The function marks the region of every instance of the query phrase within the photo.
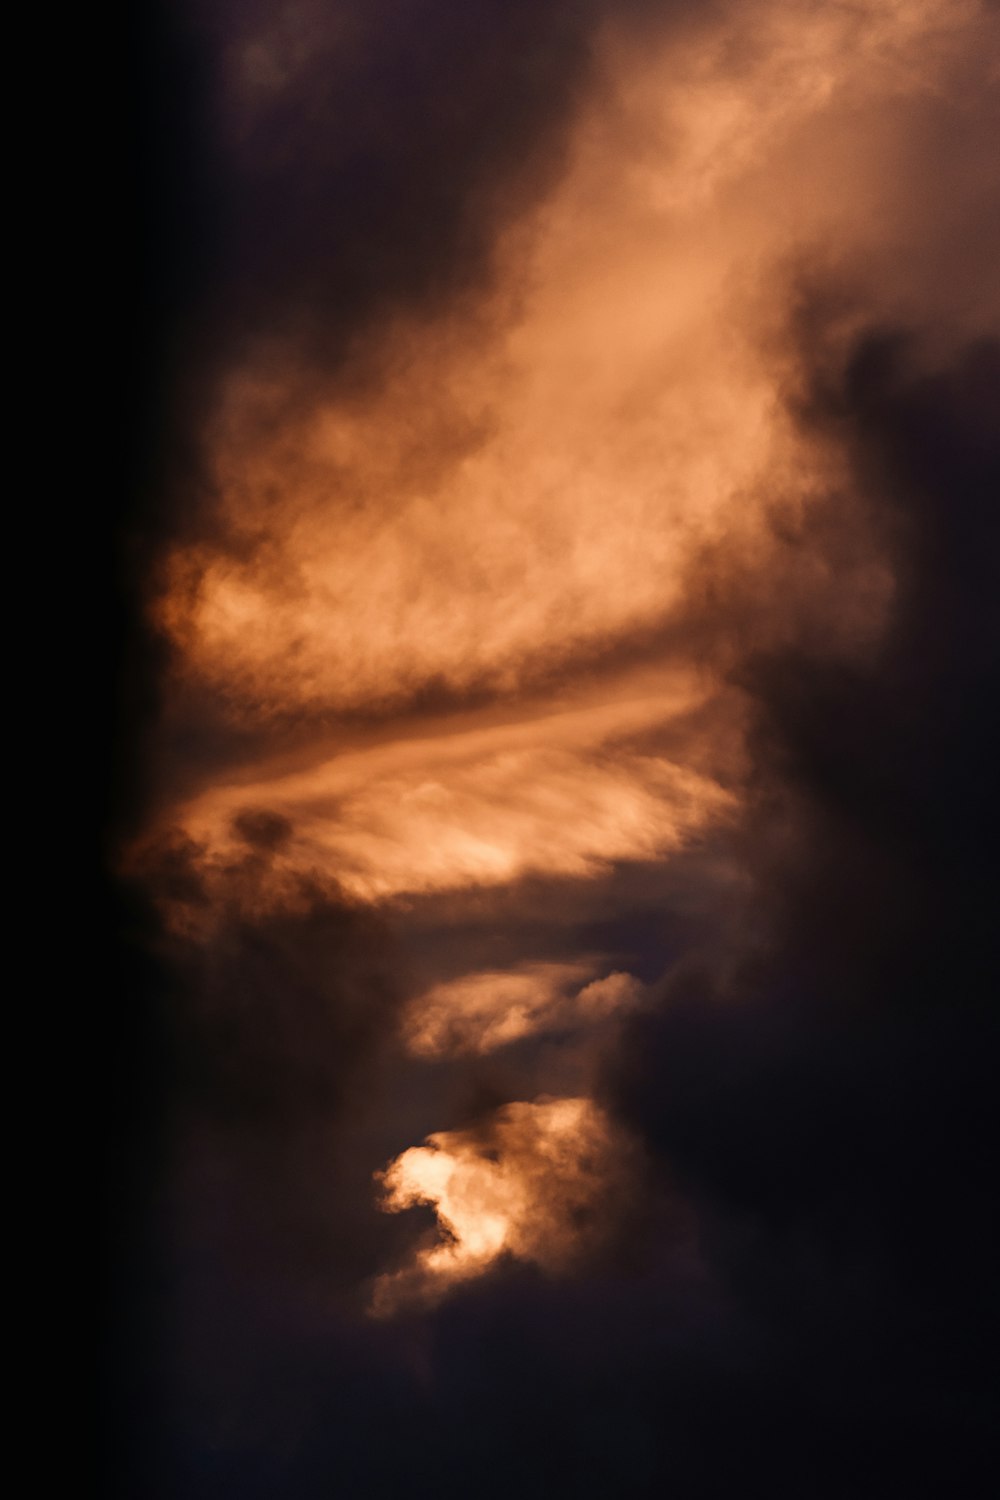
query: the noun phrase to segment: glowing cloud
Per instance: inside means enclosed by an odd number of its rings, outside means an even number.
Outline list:
[[[214,537],[177,546],[167,568],[159,615],[180,649],[184,673],[219,692],[236,718],[400,705],[432,684],[452,692],[508,692],[567,662],[664,621],[683,601],[686,576],[700,548],[724,535],[733,548],[755,545],[765,495],[806,497],[824,478],[816,453],[797,440],[777,395],[782,373],[768,278],[782,287],[778,316],[786,315],[787,258],[837,248],[859,265],[894,255],[883,212],[894,146],[885,103],[901,109],[947,67],[978,8],[969,0],[820,8],[748,5],[719,28],[637,52],[625,28],[605,27],[598,50],[600,85],[578,119],[568,171],[555,192],[500,240],[494,289],[432,321],[391,317],[379,327],[364,358],[380,375],[345,389],[321,382],[293,352],[270,345],[229,371],[205,434],[220,515]],[[823,164],[823,191],[801,192],[803,154]],[[894,284],[905,298],[907,277],[894,265]]]
[[[185,810],[181,825],[205,851],[205,865],[230,858],[247,808],[262,808],[286,820],[291,833],[274,861],[276,880],[294,870],[335,885],[354,899],[377,901],[477,886],[497,886],[534,874],[578,878],[593,877],[614,862],[656,859],[679,847],[731,806],[731,797],[707,776],[661,757],[612,743],[625,732],[645,730],[692,698],[682,695],[540,717],[534,721],[416,739],[351,753],[261,781],[214,787]]]
[[[384,1210],[396,1213],[422,1203],[434,1206],[441,1233],[417,1249],[409,1266],[379,1278],[374,1288],[373,1311],[385,1315],[408,1303],[435,1300],[455,1284],[484,1273],[506,1255],[552,1271],[567,1267],[585,1246],[597,1244],[607,1227],[601,1207],[622,1172],[622,1145],[602,1111],[588,1098],[545,1098],[507,1104],[478,1130],[441,1132],[396,1158],[379,1176]]]
[[[433,987],[413,1002],[404,1021],[404,1035],[409,1048],[414,1054],[432,1056],[470,1053],[485,1054],[515,1040],[557,1027],[576,1027],[633,1007],[642,994],[642,985],[632,976],[617,970],[576,989],[597,967],[593,960],[584,959],[570,963],[545,962],[525,964],[507,971],[474,973]]]
[[[837,497],[850,530],[852,460],[842,441],[801,420],[800,288],[850,286],[854,309],[830,316],[832,349],[873,319],[950,337],[997,324],[996,277],[962,273],[991,249],[974,225],[983,166],[931,141],[920,114],[936,91],[949,100],[949,140],[960,140],[965,91],[981,105],[991,52],[977,40],[986,8],[975,0],[896,0],[823,6],[753,1],[698,9],[663,30],[611,6],[587,40],[592,62],[568,114],[559,171],[488,227],[489,274],[447,281],[436,299],[385,295],[362,330],[323,362],[278,308],[251,327],[207,379],[199,432],[207,512],[174,533],[160,560],[151,612],[171,645],[173,754],[188,761],[163,788],[150,844],[181,834],[204,900],[198,911],[206,941],[226,903],[253,919],[323,894],[433,922],[466,891],[483,927],[520,881],[597,882],[658,865],[731,823],[746,781],[745,706],[726,666],[766,657],[774,636],[797,637],[799,600],[815,598],[811,633],[838,647],[878,639],[892,587],[875,541],[854,573],[830,548],[782,547]],[[592,1100],[544,1097],[508,1104],[478,1130],[443,1131],[398,1156],[380,1176],[386,1212],[431,1204],[441,1232],[374,1289],[377,1312],[436,1297],[508,1256],[556,1271],[597,1236],[593,1217],[626,1169],[628,1151]],[[484,952],[516,953],[510,932],[501,945],[450,953],[402,1018],[402,1037],[415,1059],[482,1055],[534,1035],[597,1023],[640,1002],[642,986],[591,953],[480,971]],[[264,96],[278,97],[308,57],[309,7],[281,43],[266,26],[250,47],[231,48],[228,128],[242,138]],[[932,253],[914,253],[930,229],[931,171],[949,181],[935,208]],[[777,600],[744,612],[733,578]],[[559,1092],[585,1092],[590,1083],[546,1080]],[[755,637],[730,647],[738,619]]]

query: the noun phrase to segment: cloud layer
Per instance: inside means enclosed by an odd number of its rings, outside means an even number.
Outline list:
[[[997,982],[990,899],[1000,405],[995,7],[966,0],[870,5],[476,4],[206,6],[187,35],[205,68],[202,181],[213,204],[176,343],[157,516],[137,517],[145,630],[155,636],[158,713],[144,753],[148,794],[119,864],[147,911],[144,941],[170,1043],[158,1225],[165,1225],[160,1488],[167,1495],[469,1494],[728,1494],[736,1484],[777,1495],[970,1493],[986,1401],[989,1002]]]

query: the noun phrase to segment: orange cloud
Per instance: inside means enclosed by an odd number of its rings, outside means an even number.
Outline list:
[[[959,56],[981,9],[971,0],[909,0],[904,4],[821,9],[751,4],[719,25],[638,52],[625,27],[607,26],[599,47],[599,83],[576,124],[569,169],[557,190],[499,244],[494,290],[427,323],[388,322],[365,355],[380,374],[352,391],[318,385],[287,351],[258,349],[228,376],[206,432],[222,524],[214,540],[180,545],[171,559],[159,615],[181,649],[184,672],[214,687],[238,718],[357,708],[388,710],[432,685],[507,693],[574,658],[662,622],[683,603],[687,573],[703,545],[725,536],[736,550],[758,543],[763,509],[779,495],[805,500],[828,480],[827,458],[797,439],[783,415],[774,316],[784,316],[788,257],[807,253],[873,267],[903,307],[912,270],[900,264],[897,221],[904,221],[893,120]]]
[[[929,230],[908,124],[955,69],[955,120],[988,73],[987,10],[975,0],[899,0],[822,7],[761,0],[638,42],[624,22],[609,22],[595,40],[596,71],[572,128],[564,174],[546,198],[508,225],[495,248],[493,284],[428,315],[387,315],[358,359],[324,381],[292,345],[249,343],[221,381],[202,433],[218,512],[198,536],[180,537],[166,561],[155,613],[173,643],[179,684],[211,696],[223,719],[266,746],[290,723],[298,736],[295,763],[267,758],[210,777],[162,819],[190,837],[205,885],[232,900],[226,874],[245,853],[246,811],[283,821],[252,890],[257,904],[295,902],[307,879],[364,903],[405,903],[466,890],[496,892],[533,877],[596,881],[618,863],[659,863],[731,818],[737,797],[713,766],[740,767],[742,724],[728,713],[726,754],[712,757],[687,721],[722,695],[721,673],[675,630],[675,665],[655,678],[613,667],[719,595],[700,586],[720,556],[771,584],[776,527],[840,491],[845,461],[788,416],[796,358],[789,334],[790,266],[826,266],[872,297],[882,319],[980,330],[997,317],[995,279],[960,272],[985,253],[962,228],[978,189],[969,166],[948,160],[950,214],[933,255],[913,256],[912,236]],[[509,1104],[485,1132],[443,1132],[397,1157],[382,1177],[387,1210],[432,1203],[443,1234],[376,1290],[379,1309],[440,1292],[510,1255],[551,1268],[566,1263],[577,1227],[614,1178],[609,1124],[585,1098]],[[415,1055],[481,1053],[555,1025],[580,1024],[636,1003],[635,982],[625,973],[598,975],[590,957],[433,982],[408,1013],[407,1038]],[[890,589],[874,558],[865,588],[839,589],[824,559],[796,561],[831,638],[877,635]],[[266,40],[244,58],[246,97],[275,85]]]
[[[607,1227],[601,1208],[621,1177],[623,1146],[605,1115],[590,1099],[545,1097],[506,1105],[478,1131],[444,1131],[429,1137],[425,1145],[404,1151],[379,1176],[384,1210],[397,1213],[418,1204],[432,1204],[438,1219],[439,1233],[416,1249],[409,1266],[377,1278],[372,1310],[384,1316],[409,1303],[436,1300],[455,1284],[484,1273],[506,1255],[554,1271],[568,1266],[587,1243],[596,1244]]]
[[[527,963],[510,970],[480,972],[434,986],[411,1003],[403,1025],[405,1041],[414,1054],[428,1056],[488,1053],[508,1043],[548,1029],[583,1025],[632,1007],[641,996],[643,986],[631,974],[615,971],[581,986],[581,980],[590,978],[599,964],[592,958],[574,961]]]
[[[588,706],[519,723],[461,730],[354,750],[303,769],[207,790],[180,814],[181,827],[205,850],[204,865],[228,860],[239,843],[239,813],[258,807],[289,820],[290,836],[273,861],[276,878],[292,870],[334,884],[352,898],[375,902],[476,886],[497,886],[534,874],[586,879],[618,861],[655,859],[679,847],[729,809],[732,797],[703,773],[620,743],[622,736],[646,733],[696,699],[690,684],[680,683],[672,691],[641,700]]]

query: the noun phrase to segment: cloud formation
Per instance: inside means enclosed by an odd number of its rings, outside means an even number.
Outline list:
[[[971,0],[844,5],[475,4],[209,7],[199,11],[197,44],[212,68],[204,170],[216,206],[177,356],[162,507],[139,586],[160,648],[148,799],[122,864],[154,913],[143,930],[171,1035],[166,1318],[184,1332],[170,1361],[168,1494],[467,1494],[471,1473],[483,1494],[729,1494],[736,1485],[780,1496],[968,1492],[988,1394],[980,1333],[993,1316],[988,1267],[989,1003],[998,981],[991,904],[998,463],[1000,294],[996,270],[997,9]]]
[[[707,823],[724,817],[731,798],[723,788],[693,768],[606,741],[647,728],[675,708],[669,695],[480,729],[462,729],[342,754],[265,780],[213,787],[184,812],[182,826],[203,850],[206,870],[242,842],[247,816],[275,819],[285,832],[274,868],[277,875],[298,870],[366,902],[472,886],[504,885],[534,873],[587,879],[616,861],[647,860],[686,843]]]
[[[488,1271],[502,1255],[555,1270],[575,1260],[607,1231],[607,1196],[621,1188],[622,1148],[603,1113],[588,1098],[542,1099],[508,1104],[473,1131],[440,1132],[397,1157],[380,1176],[385,1211],[399,1212],[420,1203],[433,1204],[440,1228],[437,1240],[418,1249],[411,1267],[381,1277],[375,1285],[374,1308],[383,1315],[403,1303],[439,1298],[449,1286]]]
[[[578,1026],[631,1008],[640,999],[643,986],[631,975],[615,970],[601,977],[590,977],[598,965],[590,958],[570,962],[528,963],[508,971],[486,971],[439,984],[415,999],[403,1024],[408,1047],[416,1054],[430,1056],[460,1052],[485,1053],[539,1031]]]

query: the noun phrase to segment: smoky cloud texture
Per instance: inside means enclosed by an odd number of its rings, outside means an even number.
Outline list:
[[[337,367],[358,331],[400,306],[439,307],[488,276],[498,228],[552,185],[563,164],[574,107],[589,77],[595,35],[605,17],[600,0],[558,0],[545,6],[484,0],[428,6],[417,1],[329,6],[315,1],[304,4],[207,5],[191,20],[214,65],[211,158],[215,259],[222,293],[217,325],[226,340],[291,338],[323,365]],[[681,24],[693,7],[630,2],[621,11],[655,29]]]
[[[214,4],[180,10],[145,41],[165,140],[148,141],[147,234],[173,204],[177,264],[148,268],[155,381],[135,502],[124,533],[124,776],[113,818],[120,989],[134,1081],[115,1095],[136,1201],[117,1223],[107,1492],[190,1500],[496,1496],[867,1497],[986,1494],[997,1333],[990,1145],[995,1134],[997,689],[1000,684],[1000,325],[996,7],[960,0],[874,5],[581,3]]]
[[[707,1258],[745,1308],[775,1339],[768,1402],[801,1425],[791,1452],[812,1452],[839,1432],[838,1453],[826,1453],[818,1493],[873,1492],[905,1475],[925,1493],[951,1478],[974,1491],[994,1377],[989,1354],[998,1307],[990,1264],[990,1152],[997,1122],[992,1072],[998,975],[990,810],[995,808],[997,619],[996,587],[1000,346],[984,340],[943,370],[920,371],[906,338],[878,333],[860,341],[838,381],[818,380],[809,419],[834,424],[851,458],[854,481],[893,549],[896,596],[888,633],[876,658],[852,669],[832,668],[804,648],[745,663],[757,710],[759,801],[751,813],[754,931],[735,965],[682,972],[666,986],[657,1011],[638,1021],[619,1065],[615,1094],[654,1150],[665,1155],[702,1211]],[[909,1478],[913,1450],[925,1468],[917,1481]]]
[[[379,1493],[466,1494],[471,1474],[480,1493],[647,1493],[667,1472],[685,1494],[716,1496],[751,1476],[777,1494],[880,1494],[899,1485],[930,1496],[950,1481],[981,1494],[997,1313],[990,1226],[997,970],[994,853],[988,820],[995,749],[996,590],[986,540],[996,537],[1000,347],[984,340],[943,369],[924,369],[907,338],[877,332],[856,343],[837,373],[821,358],[804,420],[836,429],[856,496],[891,556],[896,589],[888,628],[877,654],[846,666],[810,651],[810,637],[739,663],[753,707],[755,784],[742,839],[749,880],[726,915],[713,952],[687,955],[603,1065],[602,1106],[649,1162],[596,1207],[602,1230],[629,1228],[594,1269],[549,1279],[561,1262],[556,1227],[575,1204],[593,1213],[593,1189],[573,1173],[562,1188],[518,1187],[518,1204],[545,1203],[539,1268],[531,1238],[479,1288],[462,1268],[461,1195],[483,1193],[503,1213],[505,1160],[543,1161],[529,1105],[484,1114],[472,1133],[435,1138],[434,1151],[466,1166],[444,1198],[445,1240],[421,1229],[428,1263],[383,1282],[383,1309],[405,1277],[451,1278],[450,1296],[421,1292],[410,1315],[365,1342],[330,1321],[309,1357],[287,1327],[262,1366],[292,1357],[306,1386],[281,1417],[295,1437],[234,1443],[218,1459],[223,1485],[259,1483],[310,1496],[343,1474]],[[420,1176],[428,1148],[402,1155],[387,1182],[396,1206],[447,1191]],[[392,1461],[374,1435],[384,1420],[409,1438]],[[363,1374],[344,1407],[345,1371]],[[275,1402],[256,1388],[275,1422]],[[471,1251],[490,1262],[493,1244]]]

